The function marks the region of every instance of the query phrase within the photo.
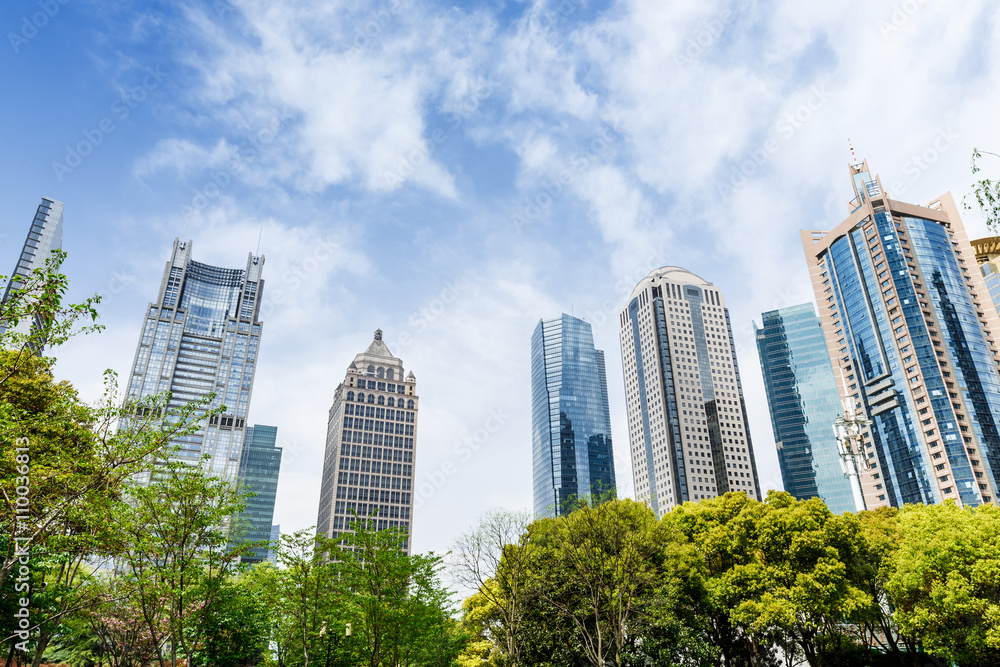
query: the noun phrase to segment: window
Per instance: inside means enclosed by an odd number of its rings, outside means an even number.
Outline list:
[[[378,399],[378,404],[380,405],[384,405],[385,403],[385,397],[383,396],[379,396]]]
[[[355,396],[353,391],[347,393],[347,398],[346,400],[350,401],[354,401]]]
[[[363,403],[365,399],[365,395],[363,393],[359,393],[357,398],[358,402],[362,402]]]

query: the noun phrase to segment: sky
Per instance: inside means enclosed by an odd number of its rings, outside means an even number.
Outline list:
[[[380,327],[391,351],[415,374],[421,403],[416,452],[415,552],[443,552],[489,508],[531,508],[530,336],[538,321],[570,313],[592,322],[596,344],[606,355],[619,496],[633,495],[617,315],[636,283],[655,267],[680,265],[720,287],[730,309],[761,485],[782,488],[751,323],[764,311],[813,300],[798,230],[831,228],[848,216],[850,141],[896,199],[924,204],[950,190],[959,201],[972,190],[972,148],[1000,153],[1000,5],[990,0],[843,0],[826,4],[793,0],[565,0],[510,2],[219,0],[156,2],[92,0],[15,0],[0,4],[2,105],[0,181],[0,273],[12,270],[40,197],[65,201],[64,247],[73,300],[100,292],[103,333],[77,338],[57,350],[57,375],[72,382],[87,401],[98,401],[107,367],[127,381],[145,308],[155,297],[175,237],[189,238],[198,262],[243,268],[251,251],[265,255],[263,331],[249,422],[277,426],[283,458],[274,519],[287,532],[316,524],[327,415],[337,384]],[[980,211],[962,212],[972,238],[987,234]],[[1000,175],[1000,158],[986,158],[986,175]],[[469,437],[478,445],[472,454],[459,446]]]

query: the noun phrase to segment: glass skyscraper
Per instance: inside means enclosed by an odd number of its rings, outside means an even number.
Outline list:
[[[740,491],[760,500],[760,489],[729,316],[721,291],[709,282],[680,267],[664,267],[653,271],[636,286],[619,318],[630,440],[636,498],[648,502],[658,517],[682,503]]]
[[[11,291],[23,287],[23,282],[17,277],[27,277],[36,269],[44,267],[45,262],[50,256],[52,251],[61,249],[63,229],[63,203],[52,199],[43,198],[38,206],[20,255],[4,291],[3,301],[7,300]],[[14,330],[27,335],[33,323],[23,322]],[[8,327],[0,320],[0,334],[5,333]]]
[[[574,500],[599,500],[616,497],[616,488],[604,353],[594,347],[591,324],[564,313],[560,318],[540,321],[532,335],[532,430],[534,509],[536,517],[554,517],[572,510]]]
[[[855,197],[849,204],[849,217],[831,231],[802,231],[801,235],[820,312],[828,353],[839,375],[840,394],[851,398],[873,423],[861,434],[870,469],[860,473],[866,507],[901,506],[906,503],[936,503],[948,499],[969,506],[995,502],[1000,474],[1000,378],[996,367],[1000,358],[1000,316],[993,304],[952,196],[948,193],[924,207],[891,200],[865,162],[849,167]]]
[[[416,378],[411,370],[405,377],[402,360],[393,356],[382,339],[382,330],[377,330],[373,341],[348,367],[345,380],[336,388],[329,418],[316,532],[332,538],[350,530],[350,523],[356,519],[372,519],[376,529],[401,528],[412,537],[413,488],[416,432],[419,399],[415,392]],[[408,538],[403,548],[408,555],[413,540]]]
[[[272,523],[282,452],[276,445],[277,428],[272,426],[255,425],[246,429],[238,476],[242,491],[257,494],[246,499],[246,507],[235,525],[240,532],[237,541],[241,545],[250,542],[269,542],[272,538]],[[268,558],[269,546],[265,545],[253,548],[250,553],[242,557],[243,563],[258,563]]]
[[[761,327],[754,326],[758,350],[781,472],[785,490],[800,499],[820,497],[835,514],[858,509],[851,486],[842,466],[833,429],[834,422],[842,411],[842,407],[819,318],[815,313],[812,304],[804,304],[763,313]]]
[[[149,304],[134,360],[128,388],[129,396],[138,398],[170,390],[169,407],[176,408],[215,392],[210,407],[225,406],[224,414],[207,417],[203,410],[198,432],[174,439],[180,461],[195,462],[207,453],[211,472],[226,479],[235,480],[241,458],[262,326],[258,318],[264,283],[260,277],[265,257],[250,254],[245,269],[219,268],[191,260],[192,244],[176,239],[164,272],[157,300]]]

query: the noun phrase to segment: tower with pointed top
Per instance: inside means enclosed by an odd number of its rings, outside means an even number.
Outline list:
[[[371,519],[378,530],[397,527],[409,533],[403,549],[410,554],[412,530],[414,460],[418,405],[419,400],[415,392],[416,379],[412,371],[404,375],[403,361],[393,356],[383,341],[381,328],[375,332],[373,342],[349,364],[345,380],[336,388],[329,416],[317,526],[317,532],[332,538],[349,531],[354,517]]]

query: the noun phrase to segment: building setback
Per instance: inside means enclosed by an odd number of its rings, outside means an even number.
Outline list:
[[[149,304],[134,360],[127,393],[135,399],[170,390],[169,408],[178,408],[215,392],[210,408],[225,406],[224,414],[207,417],[204,411],[199,412],[200,425],[196,433],[176,438],[172,443],[179,446],[176,459],[193,463],[208,455],[210,471],[225,479],[236,480],[242,452],[262,325],[258,318],[264,283],[260,276],[265,258],[250,254],[245,269],[220,268],[191,260],[192,244],[176,239],[164,272],[157,300]]]
[[[1000,380],[997,373],[1000,321],[950,193],[924,207],[892,200],[865,162],[848,167],[855,193],[847,218],[831,231],[802,231],[801,235],[819,308],[828,352],[838,374],[841,395],[851,398],[873,423],[862,432],[865,456],[871,467],[861,473],[861,484],[867,508],[912,503],[936,503],[948,499],[967,505],[995,502],[1000,471]]]
[[[63,229],[63,219],[64,203],[57,200],[42,198],[31,224],[16,265],[4,290],[3,301],[7,301],[12,290],[21,288],[25,284],[17,277],[28,277],[36,269],[43,268],[52,251],[61,249]],[[33,323],[24,322],[15,330],[26,335]],[[8,327],[0,321],[0,334],[6,333]]]
[[[403,549],[408,554],[412,543],[413,475],[418,404],[413,371],[404,376],[402,361],[392,355],[382,339],[382,331],[377,329],[373,342],[349,365],[344,382],[337,386],[329,416],[317,525],[317,533],[334,538],[350,530],[351,521],[368,517],[373,521],[376,529],[399,528],[409,533]]]
[[[564,514],[571,510],[575,499],[584,500],[614,498],[616,490],[604,352],[595,349],[590,323],[563,313],[560,318],[540,321],[533,334],[531,349],[532,375],[532,424],[534,507],[536,517],[552,517]]]
[[[835,514],[859,509],[840,457],[833,426],[842,408],[820,321],[811,303],[762,313],[762,327],[754,328],[784,489],[798,499],[821,498]]]
[[[236,540],[240,544],[255,542],[269,542],[272,538],[272,523],[282,453],[282,449],[275,446],[277,428],[272,426],[255,425],[246,429],[238,476],[242,491],[256,494],[246,500],[246,507],[236,525],[241,532]],[[258,563],[268,558],[269,548],[267,544],[254,548],[240,560],[245,563]]]
[[[714,497],[732,491],[742,491],[760,500],[759,485],[728,312],[721,292],[707,281],[677,266],[654,270],[636,286],[619,317],[631,449],[636,498],[648,502],[659,516],[685,501]]]

